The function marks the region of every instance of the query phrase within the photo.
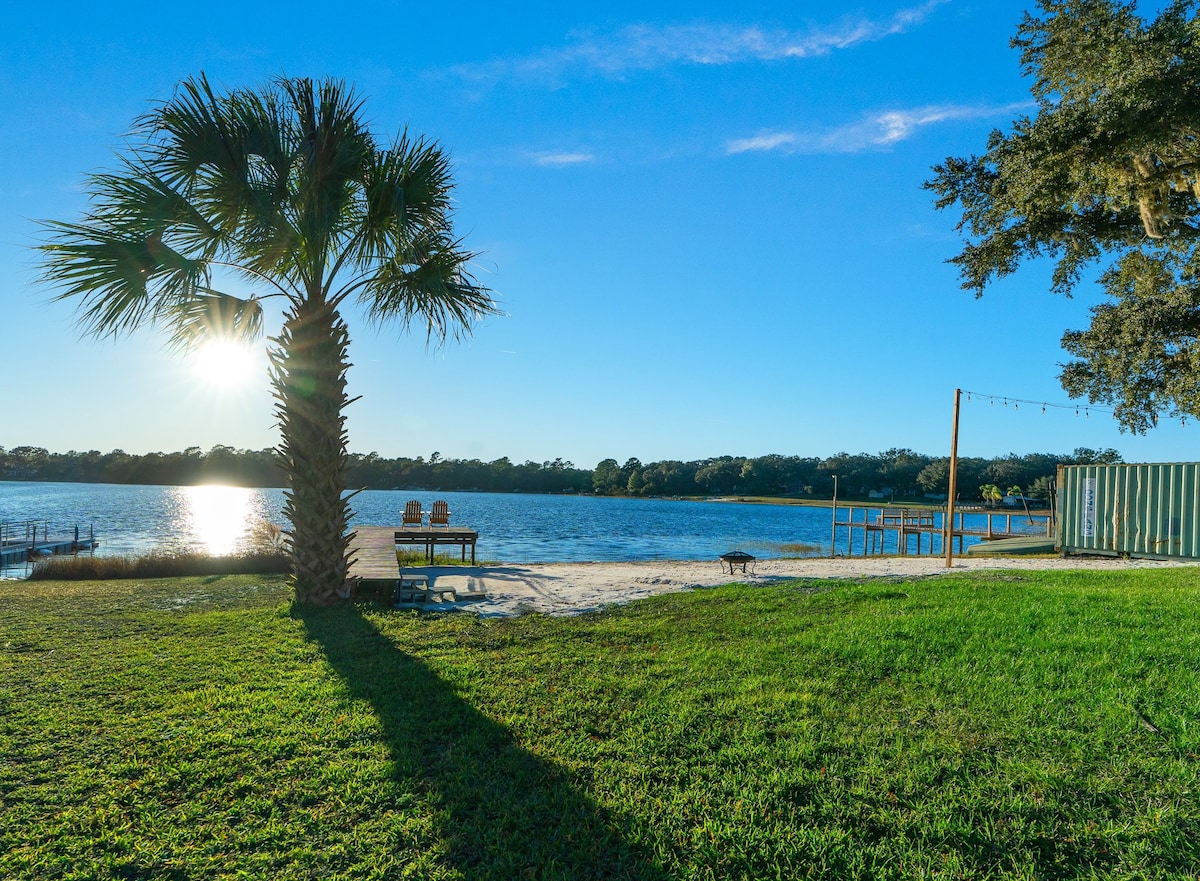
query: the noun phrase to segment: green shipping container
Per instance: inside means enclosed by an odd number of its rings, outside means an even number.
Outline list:
[[[1065,554],[1076,553],[1116,554],[1137,557],[1200,558],[1200,463],[1164,463],[1069,466],[1059,466],[1057,500],[1059,549]]]

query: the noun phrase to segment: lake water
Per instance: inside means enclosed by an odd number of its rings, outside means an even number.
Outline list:
[[[712,560],[722,552],[739,548],[761,558],[830,554],[830,508],[707,501],[482,493],[446,493],[365,490],[350,501],[355,514],[351,525],[398,525],[405,502],[416,497],[427,511],[436,498],[449,501],[452,524],[479,531],[477,554],[480,560],[513,562],[626,561],[666,559]],[[268,521],[282,525],[283,490],[210,486],[178,487],[0,481],[0,524],[32,520],[49,525],[50,533],[67,534],[77,524],[83,534],[94,527],[100,554],[140,554],[152,551],[200,550],[220,555],[247,548],[253,524]],[[844,530],[839,530],[839,552],[843,552]]]

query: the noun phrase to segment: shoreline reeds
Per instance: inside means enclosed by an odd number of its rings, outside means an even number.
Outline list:
[[[291,559],[279,549],[249,551],[228,555],[216,556],[196,551],[156,552],[138,556],[128,555],[96,556],[52,556],[36,562],[26,578],[31,581],[62,580],[72,581],[141,578],[164,578],[221,575],[288,574]]]

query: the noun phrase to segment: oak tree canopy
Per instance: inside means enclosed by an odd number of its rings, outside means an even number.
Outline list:
[[[1051,258],[1053,292],[1069,295],[1096,270],[1107,298],[1092,309],[1090,328],[1065,332],[1061,342],[1073,359],[1064,365],[1059,380],[1070,395],[1113,406],[1122,427],[1142,434],[1162,417],[1200,417],[1200,39],[1195,0],[1173,0],[1153,20],[1139,15],[1135,3],[1110,0],[1039,0],[1037,14],[1026,14],[1011,45],[1020,50],[1022,71],[1031,78],[1037,113],[1015,119],[1009,132],[993,131],[983,155],[945,159],[925,186],[936,194],[937,207],[960,209],[964,248],[950,261],[958,266],[963,287],[980,295],[991,281],[1014,272],[1024,260]]]

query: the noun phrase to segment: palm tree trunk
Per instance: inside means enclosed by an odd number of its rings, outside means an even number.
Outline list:
[[[284,515],[290,520],[289,543],[292,559],[292,581],[297,603],[330,605],[347,596],[349,563],[347,527],[351,512],[346,496],[347,460],[344,408],[350,403],[345,395],[349,332],[337,311],[325,303],[306,301],[293,306],[272,351],[272,384],[281,436],[278,458],[290,484],[285,493]]]

